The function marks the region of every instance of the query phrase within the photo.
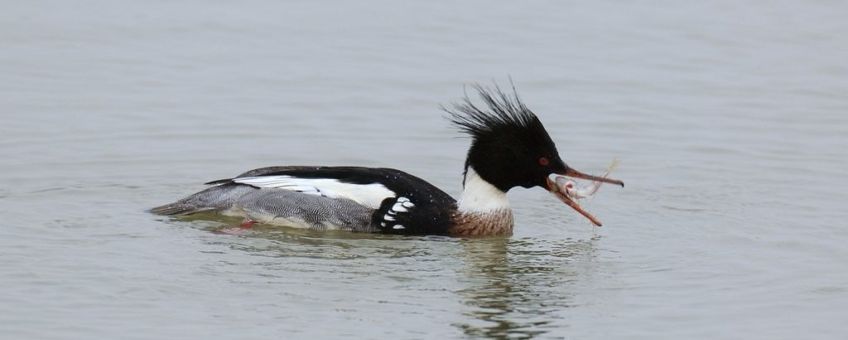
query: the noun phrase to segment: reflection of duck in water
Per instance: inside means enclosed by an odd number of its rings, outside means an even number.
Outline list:
[[[396,234],[440,234],[473,236],[488,235],[508,235],[512,233],[513,217],[505,192],[515,187],[544,187],[580,213],[599,223],[559,189],[550,176],[561,175],[622,185],[621,181],[587,175],[568,167],[561,159],[554,144],[539,119],[514,95],[506,95],[497,88],[489,89],[476,86],[485,107],[478,107],[467,98],[448,111],[451,121],[473,138],[465,165],[464,190],[458,201],[422,179],[398,170],[385,168],[286,166],[261,168],[246,172],[236,177],[206,183],[214,186],[173,203],[154,208],[152,212],[165,215],[184,215],[206,211],[245,218],[244,227],[256,222],[269,224],[318,229],[335,229]]]
[[[462,313],[471,319],[458,322],[453,325],[471,337],[499,338],[530,338],[562,327],[561,313],[568,308],[575,307],[574,286],[585,278],[584,274],[567,264],[576,261],[593,262],[595,249],[592,241],[539,241],[528,239],[489,238],[462,241],[467,265],[464,274],[467,287],[458,292],[464,304],[471,309]]]

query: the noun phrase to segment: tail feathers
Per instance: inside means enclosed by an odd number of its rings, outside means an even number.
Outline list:
[[[203,211],[211,210],[213,208],[203,207],[199,207],[195,205],[182,202],[176,202],[167,204],[150,209],[150,212],[155,214],[162,215],[170,216],[185,215],[191,214]]]
[[[170,204],[160,206],[150,209],[152,213],[171,216],[178,215],[186,215],[206,211],[220,211],[228,209],[235,203],[237,199],[247,193],[257,190],[259,190],[250,186],[235,184],[225,184],[211,187]]]

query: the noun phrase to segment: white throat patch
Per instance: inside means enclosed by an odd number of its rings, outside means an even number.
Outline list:
[[[505,193],[490,183],[481,178],[472,167],[468,167],[464,184],[464,189],[458,202],[458,209],[462,212],[489,212],[497,210],[510,209],[509,202]]]

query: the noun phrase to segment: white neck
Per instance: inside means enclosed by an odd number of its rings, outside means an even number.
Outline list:
[[[458,202],[458,208],[460,212],[477,212],[484,213],[510,209],[510,205],[505,193],[490,183],[481,178],[472,167],[468,167],[464,183],[464,189]]]

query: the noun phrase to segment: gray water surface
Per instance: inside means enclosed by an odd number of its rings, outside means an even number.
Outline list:
[[[555,1],[438,3],[279,1],[31,1],[6,3],[0,14],[0,335],[5,339],[112,339],[431,338],[716,339],[845,339],[848,335],[848,235],[846,206],[848,139],[848,5],[842,2],[559,2]],[[352,165],[396,167],[417,175],[457,196],[468,139],[458,138],[437,107],[462,97],[464,83],[497,81],[506,85],[511,77],[528,106],[541,117],[569,165],[587,172],[601,173],[615,157],[622,161],[615,175],[628,183],[626,188],[605,187],[585,206],[606,224],[597,229],[541,189],[510,191],[516,217],[515,235],[506,239],[458,239],[442,237],[402,237],[262,228],[242,237],[213,232],[237,221],[200,219],[175,220],[149,215],[145,210],[203,188],[202,183],[268,165]]]

